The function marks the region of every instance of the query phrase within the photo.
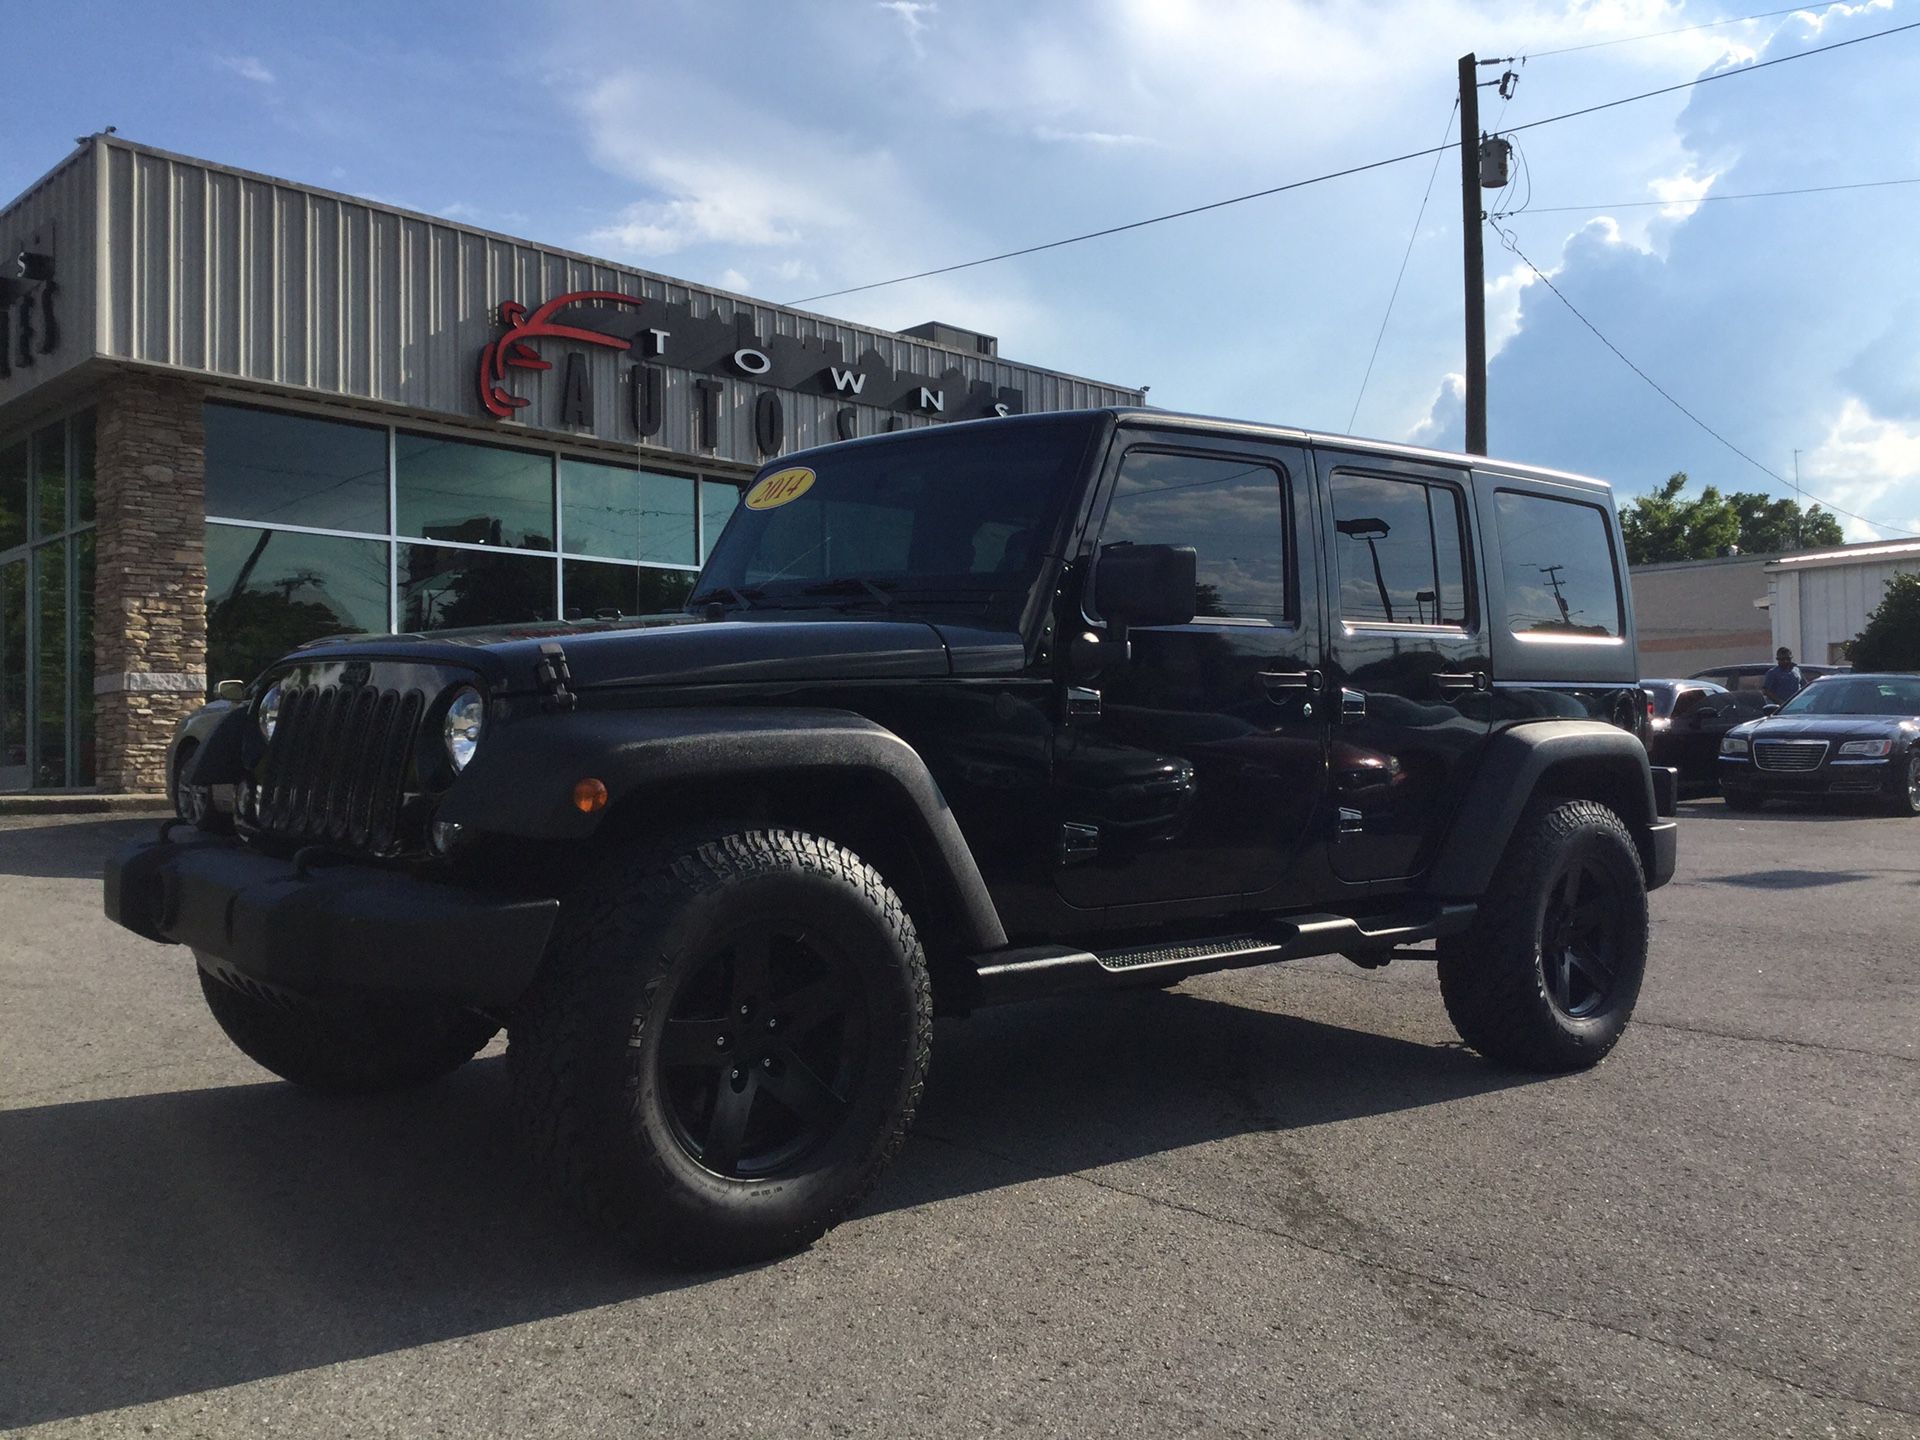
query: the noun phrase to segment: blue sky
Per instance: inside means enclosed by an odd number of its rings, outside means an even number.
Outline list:
[[[1779,6],[1746,3],[1235,0],[809,0],[805,3],[541,0],[502,4],[108,6],[70,2],[10,16],[11,94],[0,132],[0,196],[19,192],[87,132],[111,124],[133,139],[785,301],[1237,194],[1437,143],[1449,119],[1458,55],[1528,56],[1510,103],[1484,92],[1483,125],[1513,125],[1920,19],[1914,0],[1873,0],[1611,44]],[[1763,464],[1814,492],[1900,532],[1920,529],[1920,185],[1691,205],[1699,196],[1920,177],[1920,30],[1520,134],[1532,207],[1501,224],[1599,330],[1707,423]],[[1416,233],[1426,159],[1000,265],[830,300],[810,308],[895,328],[937,318],[999,334],[1010,357],[1151,389],[1155,404],[1454,446],[1461,442],[1458,171],[1447,157]],[[1678,469],[1731,490],[1780,487],[1660,400],[1490,236],[1490,435],[1495,453],[1602,475],[1631,495]],[[1409,236],[1408,270],[1363,398],[1361,380]],[[1850,540],[1883,532],[1847,519]]]

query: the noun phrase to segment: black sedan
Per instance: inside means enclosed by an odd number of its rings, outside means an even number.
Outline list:
[[[1657,679],[1640,682],[1651,702],[1647,743],[1651,763],[1678,769],[1682,784],[1712,788],[1716,782],[1716,761],[1724,734],[1749,716],[1738,708],[1734,696],[1717,683],[1697,680]]]
[[[1757,810],[1769,799],[1871,796],[1899,815],[1920,816],[1920,676],[1893,674],[1840,674],[1817,679],[1775,712],[1732,728],[1722,740],[1718,767],[1721,787],[1731,808]]]

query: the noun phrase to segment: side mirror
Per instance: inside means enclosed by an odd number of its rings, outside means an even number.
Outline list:
[[[1093,575],[1093,604],[1102,618],[1121,630],[1139,626],[1181,625],[1194,619],[1197,600],[1197,551],[1191,546],[1118,544],[1102,547]]]
[[[242,703],[245,699],[247,688],[246,682],[235,679],[226,679],[218,682],[214,688],[214,698],[236,704]]]
[[[1780,709],[1779,705],[1771,703],[1765,703],[1760,708],[1760,713],[1762,717],[1772,716]]]

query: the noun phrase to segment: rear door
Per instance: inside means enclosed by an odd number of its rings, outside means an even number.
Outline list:
[[[1315,455],[1323,481],[1330,567],[1331,702],[1337,709],[1329,760],[1337,808],[1332,854],[1335,873],[1349,883],[1390,880],[1415,874],[1430,861],[1429,849],[1456,807],[1489,729],[1490,662],[1476,560],[1474,515],[1466,469],[1432,462],[1321,449]]]
[[[1106,510],[1090,558],[1097,602],[1099,548],[1124,543],[1192,546],[1197,550],[1198,610],[1191,624],[1133,629],[1130,658],[1070,691],[1055,773],[1064,838],[1057,890],[1070,905],[1115,909],[1271,890],[1321,823],[1328,721],[1322,697],[1323,634],[1313,553],[1310,474],[1304,449],[1195,435],[1124,431],[1124,447],[1108,471]]]

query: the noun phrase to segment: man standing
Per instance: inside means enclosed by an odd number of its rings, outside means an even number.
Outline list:
[[[1786,646],[1777,650],[1775,666],[1766,672],[1762,679],[1762,690],[1767,700],[1774,705],[1783,705],[1803,688],[1805,683],[1801,673],[1794,663],[1792,652]]]

